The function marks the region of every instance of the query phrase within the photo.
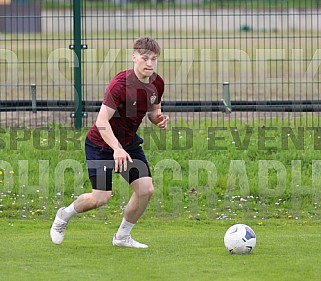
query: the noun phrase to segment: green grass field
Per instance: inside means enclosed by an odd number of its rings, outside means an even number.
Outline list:
[[[319,280],[321,251],[320,240],[320,144],[318,131],[306,127],[282,126],[275,119],[266,130],[261,126],[252,127],[236,123],[224,129],[206,127],[202,122],[203,129],[190,129],[183,120],[180,127],[171,127],[165,132],[144,130],[140,132],[145,141],[144,148],[152,169],[156,190],[147,212],[134,229],[133,236],[139,241],[149,244],[150,248],[146,250],[122,249],[112,247],[111,241],[122,217],[122,211],[130,195],[130,190],[120,177],[115,177],[114,195],[107,207],[81,215],[70,223],[64,243],[59,246],[53,245],[49,236],[49,230],[57,208],[72,202],[77,195],[90,190],[84,158],[83,143],[86,131],[79,133],[70,130],[66,132],[59,125],[50,125],[49,129],[2,130],[0,141],[0,265],[1,271],[0,280],[203,280]],[[229,255],[223,244],[224,233],[233,223],[248,223],[257,233],[257,245],[251,254],[244,256]]]
[[[245,281],[243,280],[274,281],[319,280],[321,272],[319,262],[321,257],[320,232],[319,222],[290,221],[273,219],[260,224],[253,220],[248,222],[255,230],[257,234],[257,246],[250,255],[231,255],[225,249],[223,243],[223,237],[227,227],[231,225],[234,221],[188,221],[179,219],[171,220],[161,220],[150,218],[143,219],[135,228],[133,234],[137,239],[149,244],[150,248],[146,249],[134,249],[116,248],[111,245],[112,237],[117,228],[119,218],[115,217],[107,224],[99,220],[87,218],[75,219],[69,226],[64,243],[59,246],[52,244],[49,235],[50,221],[45,220],[30,221],[17,220],[10,226],[5,218],[0,220],[1,237],[0,235],[1,273],[0,280],[156,280],[222,280]]]

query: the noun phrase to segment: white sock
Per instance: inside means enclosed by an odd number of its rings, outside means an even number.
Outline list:
[[[135,224],[133,224],[129,222],[126,221],[124,217],[116,234],[116,236],[119,239],[121,239],[129,236],[131,231]]]
[[[74,216],[79,213],[75,210],[74,206],[74,202],[72,203],[67,207],[63,209],[60,215],[63,220],[68,221]]]

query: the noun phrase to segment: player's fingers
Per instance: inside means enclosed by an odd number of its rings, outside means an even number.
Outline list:
[[[115,168],[114,166],[115,172],[118,172],[118,168],[119,162],[116,158],[115,161]]]
[[[127,171],[127,161],[126,159],[123,163],[124,172]]]
[[[160,128],[165,128],[167,126],[168,118],[169,120],[168,116],[163,116],[163,120],[156,125]]]
[[[129,162],[133,163],[133,161],[130,155],[128,154],[127,153],[127,158],[129,161]]]
[[[119,167],[119,172],[121,173],[123,169],[122,170],[124,162],[122,159],[119,161],[118,169]]]
[[[158,120],[162,120],[161,119],[163,115],[164,114],[160,113],[156,115],[156,119]]]
[[[132,163],[133,163],[133,161],[130,155],[128,154],[127,154],[125,159],[124,160],[123,164],[124,170],[125,171],[127,171],[128,163],[128,161]]]

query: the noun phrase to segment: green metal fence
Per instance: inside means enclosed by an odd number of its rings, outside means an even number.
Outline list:
[[[319,1],[313,0],[281,1],[128,1],[124,0],[112,1],[27,1],[1,0],[0,6],[0,126],[43,126],[49,123],[61,123],[65,125],[90,126],[95,119],[100,103],[109,80],[118,72],[131,66],[130,54],[133,41],[140,36],[147,35],[156,38],[162,47],[162,53],[159,59],[158,72],[164,79],[166,84],[163,107],[172,116],[172,125],[182,119],[197,125],[205,121],[209,126],[223,121],[227,125],[232,121],[251,123],[257,120],[267,125],[276,116],[287,122],[294,117],[300,125],[309,116],[313,126],[319,125],[321,107],[319,82],[320,76],[320,39],[321,21],[319,17]]]

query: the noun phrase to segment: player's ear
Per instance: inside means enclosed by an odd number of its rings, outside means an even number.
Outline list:
[[[133,52],[132,56],[132,60],[135,64],[136,60],[136,54],[137,53]]]

